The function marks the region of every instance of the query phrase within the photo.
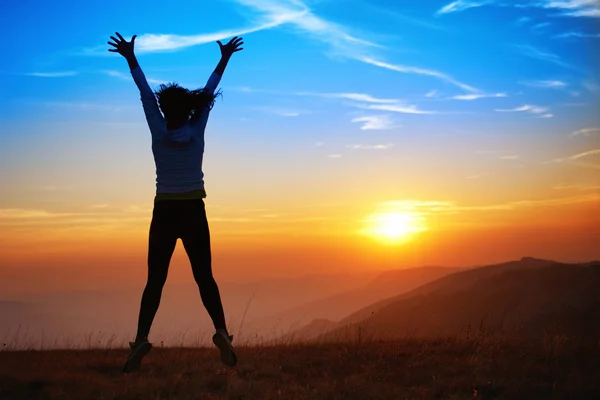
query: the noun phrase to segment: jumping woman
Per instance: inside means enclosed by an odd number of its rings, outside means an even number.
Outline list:
[[[204,201],[206,194],[204,187],[202,164],[205,143],[204,134],[210,111],[218,94],[216,88],[232,55],[241,50],[242,38],[235,37],[224,45],[217,40],[221,53],[221,58],[205,87],[197,90],[188,90],[175,83],[160,86],[156,94],[152,91],[134,53],[135,34],[129,43],[117,32],[107,44],[114,46],[109,51],[119,53],[127,60],[132,77],[140,92],[142,105],[152,138],[152,147],[156,168],[156,193],[149,233],[147,282],[142,297],[135,341],[129,343],[131,350],[123,369],[124,373],[140,370],[142,358],[153,348],[148,339],[149,332],[160,302],[163,287],[166,281],[170,262],[177,240],[181,239],[191,264],[194,278],[198,286],[202,301],[212,320],[216,331],[212,339],[220,351],[222,363],[232,367],[238,362],[232,343],[233,337],[227,331],[223,308],[218,287],[213,277],[211,263],[210,236]]]

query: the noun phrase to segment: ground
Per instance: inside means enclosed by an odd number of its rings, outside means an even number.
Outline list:
[[[221,366],[216,348],[187,349],[155,347],[145,359],[140,372],[128,375],[121,374],[121,368],[127,352],[123,349],[58,350],[48,351],[0,351],[0,400],[71,399],[142,399],[147,400],[170,399],[254,399],[258,400],[415,399],[587,399],[600,398],[600,342],[584,344],[558,337],[547,337],[526,343],[503,340],[481,339],[460,340],[454,339],[405,340],[390,342],[349,343],[304,345],[298,344],[258,347],[239,347],[239,365],[232,369]]]

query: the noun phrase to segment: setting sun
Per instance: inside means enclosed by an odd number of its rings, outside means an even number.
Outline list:
[[[392,212],[390,213],[376,214],[366,220],[368,226],[362,232],[379,240],[390,243],[396,243],[403,242],[411,238],[415,233],[428,230],[424,223],[424,218],[416,213],[402,212]]]

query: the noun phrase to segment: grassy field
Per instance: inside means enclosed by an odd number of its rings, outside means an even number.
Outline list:
[[[144,361],[141,372],[123,376],[120,371],[127,352],[123,349],[23,351],[0,351],[0,400],[23,399],[121,399],[249,399],[253,400],[390,399],[600,399],[600,343],[583,345],[562,337],[545,337],[534,343],[511,343],[507,340],[471,339],[404,340],[393,342],[343,343],[307,345],[299,344],[258,347],[239,347],[239,365],[232,370],[221,366],[216,348],[154,348]]]

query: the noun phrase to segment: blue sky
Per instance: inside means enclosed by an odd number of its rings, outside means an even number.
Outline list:
[[[600,4],[597,0],[535,1],[424,1],[414,2],[350,0],[231,0],[210,2],[184,1],[168,5],[158,1],[116,3],[67,1],[58,3],[16,2],[0,18],[4,29],[6,61],[2,68],[3,89],[0,93],[2,130],[1,167],[13,173],[2,176],[3,187],[11,186],[13,195],[5,198],[5,207],[29,197],[26,187],[74,188],[98,197],[114,188],[115,175],[136,200],[152,194],[153,184],[149,139],[137,93],[123,58],[107,51],[106,40],[117,30],[128,38],[137,33],[137,54],[151,85],[173,80],[191,88],[202,86],[220,57],[216,39],[226,40],[237,33],[245,37],[245,50],[233,57],[221,84],[224,94],[213,110],[207,133],[210,151],[205,168],[220,178],[238,166],[244,170],[236,184],[249,188],[248,180],[264,179],[266,187],[292,180],[294,169],[303,168],[302,183],[311,186],[310,176],[339,177],[344,169],[371,169],[371,175],[385,169],[412,167],[444,175],[452,165],[451,180],[506,173],[506,162],[531,165],[532,177],[543,167],[542,175],[566,160],[593,161],[598,148],[600,64],[596,49],[600,43]],[[586,176],[581,180],[594,185],[594,168],[578,167],[571,175]],[[406,165],[390,167],[394,160],[408,160]],[[370,179],[364,174],[356,185],[364,185]],[[256,172],[251,174],[245,166],[252,165]]]
[[[137,90],[122,56],[108,52],[108,40],[117,30],[129,39],[135,33],[137,57],[152,86],[173,80],[191,89],[203,86],[220,58],[217,41],[242,34],[246,48],[233,56],[221,82],[223,97],[218,99],[208,122],[203,166],[215,259],[223,274],[282,272],[282,264],[299,272],[362,268],[379,258],[395,266],[403,265],[465,265],[513,259],[526,255],[576,261],[598,259],[600,184],[600,51],[600,0],[419,0],[231,0],[162,2],[151,0],[114,3],[87,1],[14,1],[0,12],[4,61],[0,69],[0,268],[19,270],[28,265],[95,265],[103,272],[107,266],[138,265],[130,273],[144,273],[148,229],[155,191],[155,170],[150,137]],[[393,212],[416,219],[431,229],[410,245],[388,253],[357,234],[380,215]],[[55,279],[74,279],[66,269]]]

